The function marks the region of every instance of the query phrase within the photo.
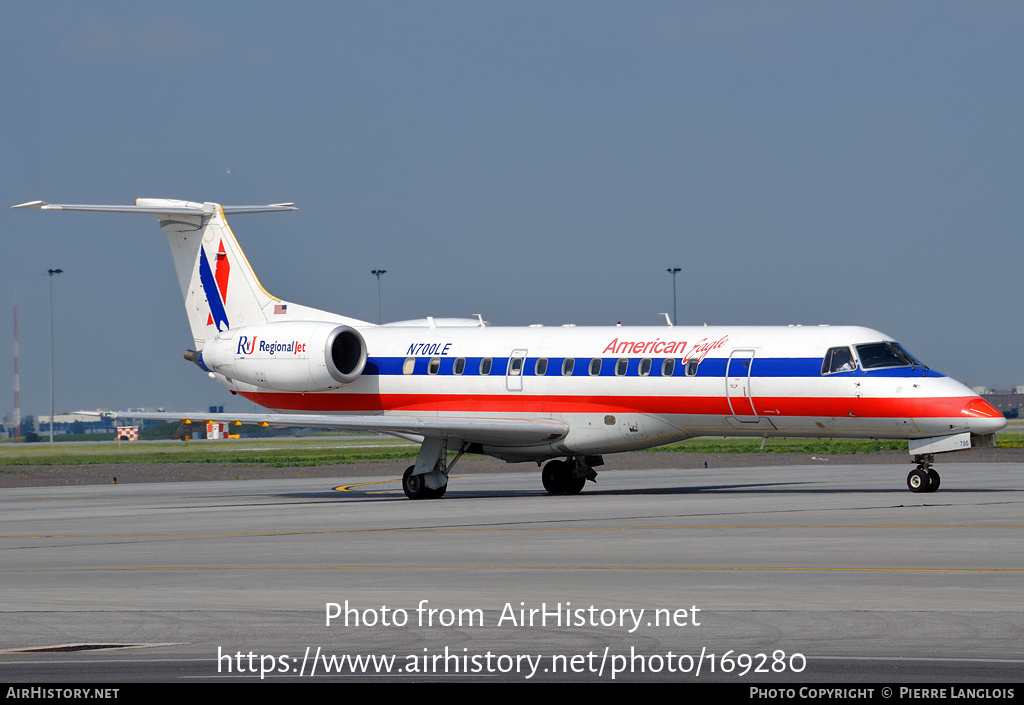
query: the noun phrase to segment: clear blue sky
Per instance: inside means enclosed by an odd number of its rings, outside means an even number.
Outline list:
[[[129,203],[141,195],[238,204],[296,201],[299,213],[234,217],[231,223],[268,291],[290,300],[370,320],[377,318],[375,268],[384,268],[384,319],[481,314],[495,324],[660,324],[658,312],[671,310],[670,266],[679,266],[679,323],[865,325],[891,334],[926,363],[971,385],[1024,385],[1019,367],[1022,196],[1024,192],[1024,5],[1018,2],[671,2],[587,2],[454,2],[238,3],[36,2],[5,5],[1,34],[0,189],[8,206],[25,201]],[[56,281],[57,409],[138,407],[247,409],[180,356],[191,342],[166,242],[152,217],[15,211],[1,207],[0,351],[11,351],[10,302],[20,302],[23,414],[48,411],[48,267],[66,270]],[[11,374],[0,374],[0,416],[11,407]]]

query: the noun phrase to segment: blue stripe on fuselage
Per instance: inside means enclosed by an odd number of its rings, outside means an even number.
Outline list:
[[[761,358],[755,357],[750,368],[750,377],[816,378],[821,377],[945,377],[941,373],[922,367],[897,367],[866,370],[860,369],[826,375],[821,374],[823,360],[819,358]],[[406,357],[373,357],[368,359],[363,375],[401,375]],[[728,358],[705,358],[698,366],[696,377],[725,377]],[[482,357],[466,357],[464,371],[461,376],[480,376]],[[565,357],[549,357],[545,377],[560,377]],[[602,357],[600,377],[614,377],[619,357]],[[510,358],[491,357],[492,364],[489,376],[505,376]],[[572,377],[588,377],[591,358],[575,358]],[[417,357],[412,375],[428,375],[429,357]],[[442,356],[438,375],[453,375],[454,357]],[[651,358],[650,377],[661,377],[665,357]],[[628,358],[626,377],[639,377],[640,358]],[[523,376],[535,376],[537,357],[527,357],[523,369]],[[685,377],[685,361],[676,357],[672,377]]]

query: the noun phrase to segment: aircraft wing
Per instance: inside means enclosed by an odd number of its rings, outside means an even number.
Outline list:
[[[439,416],[435,417],[388,415],[350,416],[315,414],[243,413],[238,414],[111,411],[82,411],[77,413],[101,416],[106,418],[143,419],[197,423],[215,422],[237,424],[254,424],[279,427],[311,427],[351,431],[369,431],[427,438],[451,438],[473,443],[501,446],[531,446],[560,440],[568,434],[569,426],[561,421],[542,419],[523,419]]]

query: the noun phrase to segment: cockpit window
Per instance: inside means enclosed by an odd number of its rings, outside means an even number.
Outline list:
[[[931,369],[926,365],[925,365],[908,352],[903,346],[895,342],[888,343],[895,348],[900,354],[910,362],[911,366],[916,366],[923,367],[926,369]]]
[[[855,370],[856,366],[852,353],[849,347],[836,347],[828,350],[823,361],[821,372],[824,375]]]
[[[896,342],[885,342],[860,345],[855,345],[863,370],[893,367],[927,367],[918,361]]]

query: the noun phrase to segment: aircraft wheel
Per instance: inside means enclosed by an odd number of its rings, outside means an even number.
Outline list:
[[[916,468],[908,474],[907,481],[907,485],[911,492],[918,493],[926,492],[930,491],[931,481],[928,472],[920,468]]]
[[[542,482],[545,489],[548,493],[553,495],[564,494],[566,491],[566,479],[569,469],[568,464],[563,461],[553,460],[546,465],[542,471]]]
[[[928,474],[930,482],[928,492],[933,492],[937,491],[940,485],[940,478],[938,473],[933,469],[929,469],[927,474]]]
[[[426,498],[431,499],[439,499],[443,497],[447,489],[447,483],[439,489],[426,489]]]
[[[577,494],[581,492],[586,483],[586,477],[576,477],[570,472],[566,475],[565,493],[570,494]]]
[[[419,499],[430,498],[430,490],[426,487],[424,475],[412,475],[416,466],[411,466],[404,472],[402,484],[403,489],[408,498],[413,499]]]

